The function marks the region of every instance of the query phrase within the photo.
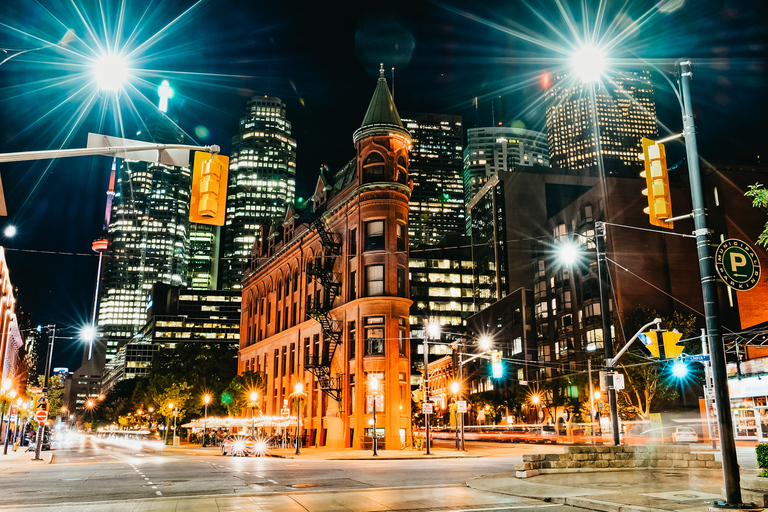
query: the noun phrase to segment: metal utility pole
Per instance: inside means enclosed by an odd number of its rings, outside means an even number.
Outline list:
[[[428,367],[428,345],[426,331],[425,327],[423,342],[424,375],[423,379],[424,387],[424,403],[431,403],[429,400]],[[431,454],[430,447],[430,437],[429,414],[424,413],[425,425],[426,456]]]
[[[46,329],[52,329],[51,333],[50,342],[48,346],[45,370],[44,383],[42,391],[43,399],[43,406],[45,410],[48,410],[48,389],[50,369],[52,360],[56,331],[56,324],[46,326]],[[44,438],[44,424],[39,422],[36,441],[35,456],[32,460],[42,460],[40,456],[41,448]]]
[[[612,362],[614,358],[612,338],[611,333],[610,304],[609,300],[610,290],[607,274],[608,273],[605,250],[605,223],[598,221],[595,225],[597,259],[598,267],[600,304],[601,308],[602,325],[606,370],[606,382],[610,411],[613,446],[620,446],[620,439],[616,393],[613,383],[613,366]]]
[[[710,246],[709,231],[706,220],[705,205],[699,165],[699,159],[690,88],[692,73],[691,60],[682,59],[677,62],[683,105],[683,134],[685,139],[688,169],[693,209],[693,215],[703,298],[706,327],[708,338],[713,374],[716,407],[721,446],[722,462],[726,502],[715,502],[715,506],[733,507],[742,504],[739,469],[735,444],[728,387],[725,356],[721,330],[721,324],[718,314],[718,302],[714,266]]]
[[[460,399],[463,399],[463,387],[464,383],[463,374],[463,368],[462,353],[460,349],[458,354],[459,380],[459,395]],[[464,423],[464,412],[459,413],[460,429],[460,450],[465,451]],[[458,411],[458,404],[457,406],[457,413]]]

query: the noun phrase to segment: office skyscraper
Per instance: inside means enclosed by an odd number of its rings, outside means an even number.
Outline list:
[[[151,301],[150,292],[156,282],[178,285],[186,283],[188,270],[189,228],[190,224],[188,219],[191,182],[191,169],[124,159],[118,170],[108,235],[109,244],[105,257],[98,317],[99,348],[108,361],[139,330],[146,320],[147,304]],[[146,130],[137,136],[144,140],[161,143],[181,143],[184,135],[169,118],[161,113],[153,113],[146,121]]]
[[[462,118],[457,116],[434,114],[411,114],[403,116],[402,121],[412,135],[413,143],[410,153],[410,176],[413,181],[413,190],[410,200],[409,227],[409,242],[412,247],[419,244],[436,245],[445,234],[463,234],[465,230],[464,223],[464,198],[462,176],[462,155],[463,133]]]
[[[279,98],[255,96],[248,102],[246,115],[240,120],[239,133],[233,139],[227,198],[227,208],[223,240],[222,289],[238,289],[242,287],[241,278],[247,266],[253,246],[262,225],[268,226],[274,222],[283,222],[287,204],[293,202],[295,195],[296,157],[296,142],[291,137],[291,124],[286,117],[286,107]]]
[[[518,168],[532,168],[536,166],[548,167],[549,163],[547,143],[545,133],[536,131],[503,126],[470,128],[467,133],[467,146],[464,151],[463,172],[465,203],[468,205],[488,180],[500,172],[512,171]],[[467,215],[466,228],[466,233],[470,234],[470,221]]]
[[[596,123],[600,136],[599,140],[606,176],[638,177],[644,165],[637,155],[642,152],[641,137],[655,138],[657,133],[654,93],[649,71],[640,71],[605,79],[595,87],[595,104],[590,100],[590,86],[576,81],[567,75],[557,77],[546,95],[546,116],[550,162],[552,169],[570,174],[598,176]]]

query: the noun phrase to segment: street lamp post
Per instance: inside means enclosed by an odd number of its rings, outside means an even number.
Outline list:
[[[202,447],[206,446],[207,423],[207,407],[211,400],[211,396],[209,394],[205,394],[203,398],[204,404],[204,430],[202,438]]]
[[[379,383],[377,377],[371,376],[369,383],[369,387],[373,393],[373,425],[372,442],[373,456],[377,456],[377,443],[376,420],[376,397],[378,390],[378,385]]]
[[[252,419],[251,431],[251,435],[255,435],[255,407],[258,395],[254,390],[250,394],[251,409]],[[298,429],[297,434],[298,436]]]
[[[301,402],[305,395],[303,389],[303,384],[299,381],[294,387],[294,391],[293,395],[296,399],[297,417],[296,440],[296,446],[295,455],[300,455],[300,436],[301,414]]]
[[[43,400],[42,405],[47,411],[48,407],[48,390],[49,376],[53,353],[56,333],[56,324],[46,325],[44,328],[51,331],[51,335],[47,353],[43,389],[42,388]],[[37,440],[35,450],[35,457],[31,460],[42,460],[40,454],[44,433],[44,426],[43,422],[39,422],[37,436]],[[38,331],[40,331],[43,327],[38,326]]]
[[[10,400],[9,401],[9,411],[8,420],[6,424],[5,435],[4,447],[3,454],[7,456],[9,438],[10,430],[10,410],[13,405],[13,400],[16,396],[17,393],[15,389],[11,389],[9,393]],[[17,417],[18,415],[18,409],[17,411]]]
[[[715,388],[715,397],[720,435],[726,502],[716,502],[716,505],[737,506],[742,504],[739,469],[734,438],[724,350],[723,346],[720,320],[718,316],[718,306],[716,282],[706,217],[699,164],[699,159],[690,88],[692,73],[691,61],[686,59],[678,61],[683,108],[683,135],[685,139],[688,169],[693,209],[693,215],[704,306],[705,317]]]
[[[424,399],[425,403],[430,402],[429,391],[428,356],[428,337],[439,338],[440,334],[440,325],[435,322],[430,322],[425,327],[425,331],[423,341],[424,377],[423,375],[424,387]],[[426,455],[431,455],[430,442],[430,435],[429,414],[424,412],[425,426],[425,435]]]
[[[453,382],[451,385],[451,391],[454,395],[455,417],[456,424],[455,439],[456,451],[462,451],[461,441],[463,441],[463,420],[462,422],[463,413],[459,413],[458,408],[458,398],[459,386],[458,382]],[[462,435],[460,439],[459,434],[460,430]]]

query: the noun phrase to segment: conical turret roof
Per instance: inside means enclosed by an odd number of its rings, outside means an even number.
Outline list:
[[[355,143],[364,138],[375,135],[386,135],[390,133],[398,133],[405,136],[410,140],[410,133],[405,129],[391,95],[385,78],[383,64],[381,64],[380,75],[372,98],[361,126],[353,135],[353,139]]]

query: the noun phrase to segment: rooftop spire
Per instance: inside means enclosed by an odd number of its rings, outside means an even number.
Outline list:
[[[353,138],[354,142],[356,143],[363,138],[375,135],[386,135],[390,133],[398,133],[410,139],[410,134],[403,125],[389,90],[385,76],[385,71],[383,63],[380,63],[380,76],[377,82],[375,90],[362,124],[360,128],[354,133]]]

